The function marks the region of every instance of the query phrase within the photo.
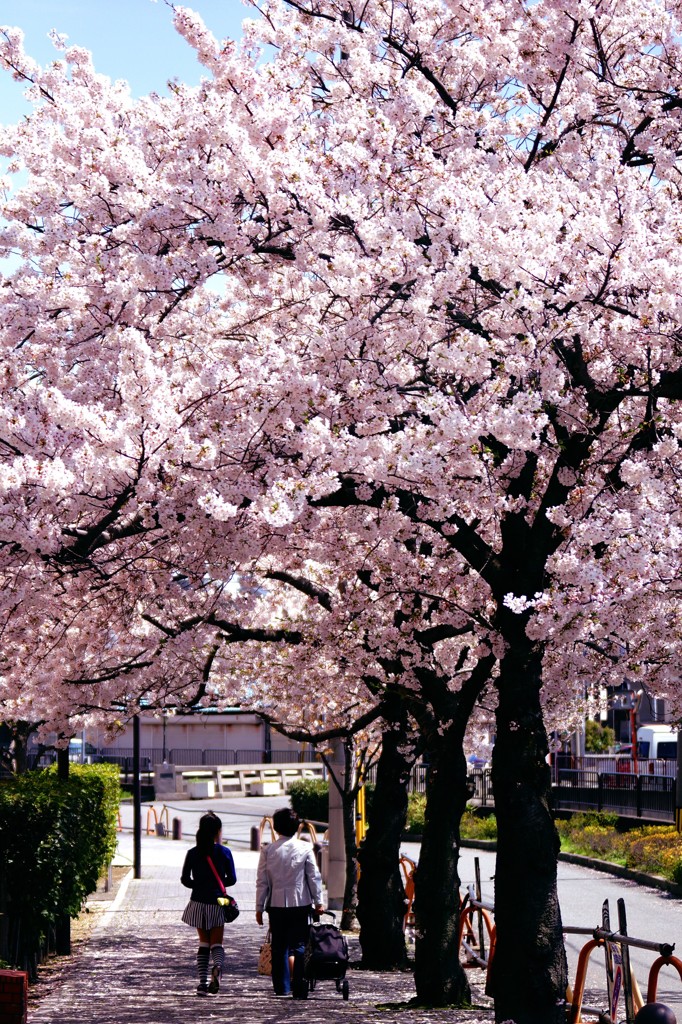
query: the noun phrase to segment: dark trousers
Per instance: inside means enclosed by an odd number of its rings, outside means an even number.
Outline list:
[[[288,994],[292,988],[289,965],[289,957],[298,954],[300,961],[308,939],[310,926],[311,905],[300,907],[292,907],[284,908],[270,907],[268,911],[271,936],[272,970],[272,982],[275,993]]]

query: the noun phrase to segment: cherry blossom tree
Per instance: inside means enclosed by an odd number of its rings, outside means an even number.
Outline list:
[[[37,623],[60,621],[58,587],[67,587],[84,617],[103,563],[102,616],[118,579],[127,596],[111,659],[142,658],[139,636],[154,638],[157,666],[177,647],[188,685],[207,649],[196,633],[210,626],[210,586],[202,619],[157,647],[161,604],[177,601],[177,578],[228,580],[235,569],[304,575],[321,614],[306,613],[324,668],[347,657],[341,679],[394,681],[441,761],[432,779],[442,797],[461,792],[463,731],[478,694],[491,679],[498,695],[493,769],[499,833],[496,897],[497,946],[492,976],[497,1019],[534,1024],[563,1021],[566,969],[556,888],[557,839],[552,820],[544,708],[554,715],[596,672],[645,671],[659,689],[679,698],[675,651],[679,634],[679,400],[682,390],[679,324],[679,9],[653,0],[470,4],[456,0],[369,0],[359,8],[332,0],[263,1],[242,45],[217,42],[192,12],[178,7],[175,21],[210,73],[203,86],[137,102],[95,74],[87,54],[72,47],[61,62],[42,70],[23,54],[17,32],[5,31],[0,59],[32,87],[37,109],[28,122],[5,131],[0,150],[29,180],[5,199],[0,244],[21,261],[2,281],[3,548],[4,620],[21,652],[28,644],[17,609],[27,593]],[[417,995],[445,1002],[457,988],[456,977],[438,977],[426,950],[450,948],[457,896],[440,912],[424,889],[415,910],[437,926],[418,941]],[[279,657],[254,655],[254,674],[267,666],[304,708],[291,667],[308,645],[281,643]],[[46,643],[42,691],[52,705],[72,671]],[[68,658],[84,661],[83,618],[69,635]],[[456,877],[457,826],[450,824],[448,877]],[[267,620],[248,629],[282,628],[285,604]],[[319,602],[325,588],[333,594],[331,616]]]

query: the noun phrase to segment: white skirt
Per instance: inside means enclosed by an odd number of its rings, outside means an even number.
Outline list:
[[[225,923],[223,908],[217,904],[208,904],[190,900],[183,913],[181,920],[189,926],[207,931],[209,931],[214,928],[222,927]]]

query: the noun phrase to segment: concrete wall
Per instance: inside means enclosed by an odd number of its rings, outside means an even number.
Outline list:
[[[144,748],[200,750],[213,749],[236,750],[264,750],[266,742],[266,724],[254,714],[237,714],[228,712],[223,714],[197,715],[172,715],[162,716],[140,716],[140,747]],[[131,724],[125,730],[112,739],[108,738],[104,730],[86,729],[86,741],[99,749],[115,750],[132,748],[133,742]],[[273,751],[298,750],[299,744],[282,736],[273,730],[270,734],[270,746]]]

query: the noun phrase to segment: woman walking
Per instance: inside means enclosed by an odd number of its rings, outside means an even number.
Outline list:
[[[191,898],[182,915],[183,922],[197,929],[199,942],[197,961],[199,980],[196,993],[201,996],[218,992],[224,965],[223,931],[224,927],[224,912],[217,899],[223,895],[218,876],[226,888],[236,883],[236,875],[231,851],[221,844],[222,832],[222,822],[212,811],[201,817],[196,835],[196,845],[188,851],[182,870],[181,883],[191,890]]]
[[[297,972],[302,969],[302,956],[308,937],[312,912],[322,912],[322,882],[311,844],[295,837],[301,821],[294,811],[286,806],[273,814],[273,827],[279,838],[275,842],[262,848],[258,865],[256,895],[256,919],[259,925],[263,925],[263,911],[267,909],[271,934],[272,980],[274,991],[276,996],[299,995]]]

